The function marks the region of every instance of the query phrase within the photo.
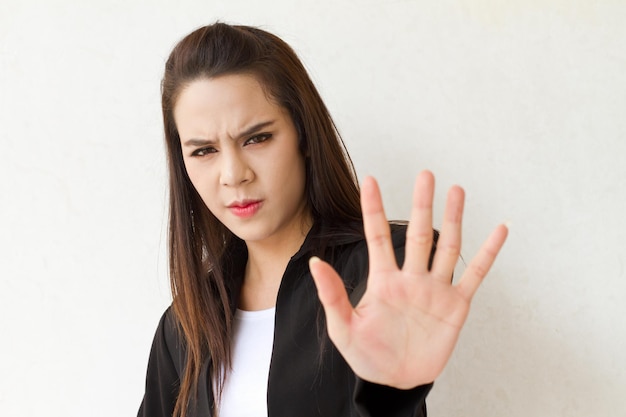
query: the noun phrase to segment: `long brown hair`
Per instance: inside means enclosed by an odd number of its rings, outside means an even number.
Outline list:
[[[199,376],[204,362],[210,359],[210,377],[217,384],[215,391],[219,400],[225,378],[224,371],[231,368],[231,341],[233,313],[240,285],[225,273],[225,265],[232,261],[234,248],[242,243],[211,214],[192,185],[184,165],[179,136],[173,115],[176,102],[182,90],[194,80],[236,73],[250,74],[257,77],[269,97],[288,111],[297,129],[300,149],[305,158],[306,172],[306,195],[308,207],[316,224],[323,223],[326,236],[331,236],[333,231],[344,230],[347,224],[360,224],[362,219],[359,201],[359,191],[354,168],[329,112],[295,52],[277,36],[257,28],[216,23],[196,30],[181,40],[172,51],[166,64],[162,87],[162,107],[168,158],[170,196],[169,229],[169,269],[174,312],[185,342],[187,351],[186,364],[174,415],[184,417],[190,404],[195,401]]]

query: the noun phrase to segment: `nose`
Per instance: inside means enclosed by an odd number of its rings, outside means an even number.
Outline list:
[[[238,149],[224,149],[221,156],[221,160],[220,183],[225,186],[236,186],[251,181],[253,177],[253,173],[249,165]]]

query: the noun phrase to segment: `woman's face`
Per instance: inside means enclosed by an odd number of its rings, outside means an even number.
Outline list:
[[[174,108],[174,117],[180,138],[185,166],[192,183],[206,205],[216,218],[237,236],[248,243],[257,242],[280,244],[302,238],[304,225],[309,223],[305,192],[305,168],[304,159],[299,150],[296,129],[287,111],[268,99],[262,87],[255,77],[248,75],[225,75],[214,78],[196,80],[183,89]]]

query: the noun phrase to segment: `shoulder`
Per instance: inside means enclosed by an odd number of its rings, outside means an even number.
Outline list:
[[[337,246],[334,259],[331,263],[343,280],[351,300],[355,305],[365,291],[367,278],[369,271],[369,259],[367,243],[364,237],[353,241],[347,244]],[[398,267],[401,268],[404,262],[405,256],[406,234],[409,222],[394,221],[389,223],[391,242]],[[436,244],[438,237],[438,231],[433,230],[433,243],[431,251],[429,266],[432,262],[436,248]]]
[[[176,319],[173,307],[173,305],[169,305],[163,313],[160,318],[157,329],[157,333],[161,333],[163,336],[167,336],[169,338],[176,337],[177,330]]]
[[[400,266],[404,256],[404,250],[406,239],[407,222],[389,222],[391,241],[392,246],[396,255],[396,259]],[[368,260],[367,242],[364,236],[362,237],[350,243],[351,244],[344,245],[340,252],[349,258],[350,263],[354,262],[355,258],[367,262]],[[344,261],[348,261],[348,259],[344,259]]]
[[[399,221],[390,222],[392,243],[396,257],[397,264],[401,268],[404,262],[405,255],[406,235],[408,226],[408,222],[404,221],[398,222]],[[439,236],[439,231],[433,228],[433,237],[428,268],[431,267],[436,249]]]
[[[172,305],[170,305],[161,316],[154,339],[154,344],[153,348],[156,348],[158,355],[170,357],[173,364],[179,374],[183,370],[186,353],[184,339]]]
[[[360,298],[364,290],[369,270],[369,258],[367,242],[364,237],[354,238],[351,242],[340,244],[335,246],[331,263],[334,268],[342,278],[345,286],[353,302]],[[394,222],[390,224],[391,241],[398,265],[401,266],[404,261],[404,252],[407,224]]]
[[[162,315],[155,333],[150,353],[148,364],[144,397],[139,410],[138,416],[171,416],[175,406],[181,374],[183,369],[183,362],[184,354],[172,307],[170,306]]]
[[[389,221],[390,230],[391,234],[392,244],[394,248],[404,248],[406,240],[406,233],[408,225],[408,222],[404,221]]]

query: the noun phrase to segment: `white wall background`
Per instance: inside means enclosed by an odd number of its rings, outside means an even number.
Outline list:
[[[619,0],[484,0],[242,1],[37,1],[1,0],[0,9],[0,411],[1,416],[134,416],[141,399],[148,353],[156,322],[170,301],[166,273],[166,197],[158,83],[166,56],[177,40],[196,27],[217,20],[262,26],[282,36],[300,53],[336,119],[360,174],[378,176],[391,217],[407,217],[414,174],[425,167],[434,170],[438,179],[437,201],[441,209],[447,186],[460,182],[468,191],[464,255],[469,259],[494,225],[507,219],[513,223],[510,239],[479,295],[452,361],[429,397],[430,416],[626,416],[626,220],[626,2]]]

